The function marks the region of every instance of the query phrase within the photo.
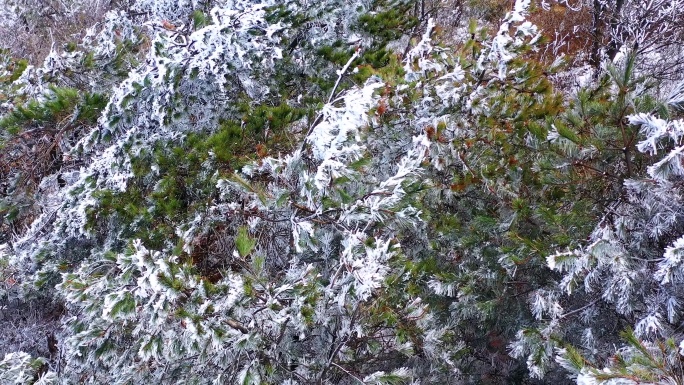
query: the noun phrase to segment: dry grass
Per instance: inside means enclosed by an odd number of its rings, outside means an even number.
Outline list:
[[[591,32],[592,16],[590,7],[579,4],[574,9],[558,3],[552,4],[548,10],[543,9],[536,1],[527,19],[539,28],[547,43],[543,45],[538,53],[530,56],[535,59],[547,64],[554,61],[557,57],[564,55],[572,59],[577,64],[587,60],[589,55],[593,38]],[[479,27],[486,29],[490,36],[497,32],[500,21],[513,7],[515,2],[511,0],[449,0],[441,2],[429,2],[431,9],[436,9],[435,15],[437,23],[443,32],[440,36],[445,43],[459,43],[453,39],[453,32],[464,27],[471,18],[479,20]]]
[[[0,48],[7,48],[14,57],[27,59],[33,65],[40,65],[52,48],[61,49],[65,43],[78,42],[83,36],[86,29],[96,24],[103,16],[110,6],[109,2],[98,0],[88,0],[75,3],[75,2],[51,0],[22,0],[17,3],[22,9],[13,23],[0,24]]]
[[[573,60],[578,64],[588,59],[593,37],[591,33],[592,17],[589,7],[580,5],[575,9],[559,4],[553,4],[548,11],[539,7],[530,14],[529,20],[538,27],[548,42],[540,51],[538,59],[545,63],[553,62],[557,57],[564,55]]]
[[[23,283],[19,281],[20,273],[14,268],[7,265],[5,259],[0,259],[0,342],[0,358],[11,352],[23,351],[36,356],[52,357],[47,341],[47,336],[52,335],[59,327],[59,317],[64,311],[62,305],[43,298],[32,301],[27,301],[21,298],[25,289],[21,287]]]

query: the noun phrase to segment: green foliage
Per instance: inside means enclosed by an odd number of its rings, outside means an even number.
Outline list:
[[[98,203],[88,209],[88,228],[92,231],[111,231],[109,226],[114,226],[122,238],[138,238],[143,240],[146,245],[159,247],[176,241],[173,223],[189,217],[209,202],[214,190],[214,177],[205,174],[202,165],[208,155],[189,145],[195,144],[196,139],[192,138],[187,141],[188,145],[169,148],[163,143],[158,143],[150,154],[142,154],[132,160],[134,178],[129,184],[125,192],[115,192],[111,190],[100,190],[93,193]],[[152,179],[153,167],[157,169],[162,178]]]
[[[317,55],[321,57],[321,58],[339,66],[343,66],[350,59],[353,54],[353,47],[349,47],[345,45],[340,41],[336,41],[333,45],[329,46],[323,46],[317,50]]]
[[[247,228],[243,226],[238,229],[238,234],[235,240],[235,244],[238,252],[240,256],[244,258],[248,256],[253,250],[256,244],[256,240],[250,237],[248,233]]]
[[[12,112],[0,119],[0,127],[14,136],[28,127],[46,128],[50,126],[64,126],[64,121],[68,121],[67,126],[91,125],[95,123],[100,113],[107,103],[107,97],[97,93],[85,93],[73,88],[51,87],[45,99],[40,101],[34,100],[16,108]]]
[[[378,12],[364,14],[360,17],[358,22],[361,29],[374,37],[377,45],[381,47],[391,41],[399,39],[404,34],[408,34],[412,29],[418,25],[419,20],[409,12],[414,6],[413,1],[395,0],[380,0],[375,2],[375,7],[382,9]]]
[[[200,10],[196,10],[192,13],[193,25],[194,29],[197,30],[211,24],[211,17]]]
[[[243,118],[239,121],[226,121],[221,123],[216,133],[207,137],[204,146],[212,152],[218,161],[225,165],[228,170],[234,170],[239,168],[251,159],[254,159],[254,151],[261,147],[265,151],[271,151],[286,150],[292,143],[287,131],[288,127],[305,115],[305,110],[298,108],[294,108],[284,103],[273,107],[265,105],[259,105],[255,107],[243,105],[239,108]],[[265,153],[256,155],[263,157]]]
[[[0,62],[3,67],[0,71],[0,84],[6,85],[10,84],[19,78],[27,68],[29,64],[28,60],[24,59],[16,58],[11,57],[9,51],[0,48],[0,58],[2,61]],[[2,96],[7,98],[7,95]]]
[[[607,367],[603,368],[594,364],[585,358],[574,348],[563,349],[560,358],[562,364],[576,376],[586,381],[592,381],[597,384],[609,384],[624,381],[631,383],[642,383],[655,384],[664,383],[681,384],[683,379],[682,364],[682,359],[677,345],[673,339],[659,340],[654,342],[641,340],[635,335],[633,330],[628,328],[620,334],[627,346],[616,353],[608,359]]]

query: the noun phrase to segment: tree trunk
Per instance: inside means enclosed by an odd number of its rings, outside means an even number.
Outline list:
[[[603,39],[603,35],[604,31],[601,14],[603,13],[603,7],[600,0],[593,0],[593,13],[592,28],[593,30],[591,34],[593,39],[590,56],[590,65],[593,67],[598,69],[600,67],[601,59],[601,55],[600,51]]]

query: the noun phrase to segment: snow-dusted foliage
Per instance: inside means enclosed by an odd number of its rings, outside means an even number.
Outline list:
[[[393,333],[383,321],[376,326],[367,318],[374,313],[361,310],[373,304],[370,299],[387,290],[398,296],[397,316],[415,323],[416,330],[418,340],[441,338],[419,297],[407,297],[386,286],[389,280],[403,280],[394,267],[402,258],[396,231],[380,229],[418,213],[404,202],[404,186],[415,177],[428,145],[426,138],[416,138],[411,150],[400,160],[393,175],[384,176],[357,172],[348,166],[362,156],[365,149],[360,138],[367,122],[367,109],[374,100],[373,91],[381,84],[371,78],[362,89],[345,91],[344,104],[332,111],[332,103],[323,107],[321,120],[308,136],[314,169],[307,168],[300,151],[281,159],[264,159],[261,166],[246,168],[248,174],[217,182],[223,198],[210,209],[217,216],[234,217],[243,209],[249,219],[250,233],[270,232],[273,222],[287,221],[295,247],[283,250],[291,255],[278,273],[269,269],[276,262],[264,244],[245,233],[235,241],[236,249],[224,257],[241,267],[241,274],[226,272],[215,282],[199,273],[170,250],[150,251],[137,242],[126,253],[102,257],[65,276],[61,286],[74,313],[83,315],[66,320],[75,334],[64,341],[70,367],[77,379],[85,374],[95,383],[108,377],[124,382],[156,381],[182,383],[198,381],[278,382],[288,379],[293,383],[329,382],[340,376],[338,362],[365,358],[364,370],[380,369],[386,366],[373,363],[379,354],[400,357],[414,350],[413,343]],[[349,184],[366,193],[343,205],[331,186],[344,176],[350,182],[337,182],[339,190]],[[350,349],[351,340],[378,340],[378,348]],[[202,236],[192,226],[183,235],[191,253],[193,238]],[[448,354],[435,345],[424,347],[426,353],[439,359]],[[405,369],[392,373],[398,378],[409,378],[417,374]],[[251,179],[272,181],[256,188]],[[139,360],[154,363],[143,368],[133,364]],[[320,185],[320,175],[327,173],[327,186]],[[335,174],[330,174],[330,159],[335,158]],[[381,378],[386,374],[380,373],[368,376]]]
[[[625,56],[628,51],[633,50],[646,59],[639,65],[655,77],[678,81],[682,80],[680,73],[683,65],[681,40],[683,31],[682,26],[683,17],[680,9],[684,4],[678,0],[655,0],[651,1],[622,2],[597,1],[595,12],[607,18],[608,24],[606,33],[610,39],[605,51],[608,59],[615,60]]]
[[[538,367],[541,374],[552,358],[555,343],[550,342],[574,327],[572,318],[580,318],[592,336],[581,344],[589,355],[603,354],[600,349],[610,350],[615,342],[605,330],[594,323],[595,319],[614,320],[623,319],[615,326],[634,329],[623,336],[628,344],[617,353],[622,357],[619,363],[598,371],[579,358],[577,381],[582,384],[619,383],[619,378],[635,378],[624,383],[637,383],[638,379],[660,381],[676,381],[682,374],[678,362],[680,358],[674,344],[683,338],[677,327],[681,321],[682,277],[681,255],[684,207],[682,200],[681,138],[684,134],[684,122],[680,119],[664,119],[653,113],[636,113],[628,117],[628,123],[637,128],[640,138],[635,150],[649,155],[643,176],[624,179],[621,196],[611,203],[585,244],[571,250],[558,251],[547,257],[548,267],[562,274],[556,290],[551,296],[544,295],[545,290],[538,290],[531,302],[532,310],[545,327],[521,333],[513,348],[515,355],[530,354],[532,367]],[[666,108],[675,113],[678,107],[678,95],[676,90],[666,101]],[[645,374],[639,365],[662,365],[662,372]],[[566,350],[556,359],[562,363],[569,358]],[[544,347],[531,339],[540,337],[547,342]]]
[[[0,362],[0,381],[5,384],[28,385],[43,385],[56,384],[58,380],[56,373],[47,370],[45,360],[41,358],[34,359],[28,354],[24,352],[8,353],[4,357]]]
[[[131,0],[107,5],[91,27],[62,46],[50,47],[41,65],[0,53],[0,329],[10,342],[1,348],[0,381],[19,383],[208,384],[500,384],[574,381],[581,384],[681,382],[684,231],[682,87],[644,79],[643,49],[616,59],[579,90],[555,90],[551,78],[565,67],[563,58],[545,63],[543,30],[532,24],[547,7],[525,0],[492,5],[485,22],[474,20],[451,35],[440,22],[446,2],[401,0],[252,1],[248,0],[172,1]],[[632,3],[601,23],[608,35],[595,34],[602,44],[642,45],[630,20],[667,20],[664,32],[675,33],[673,12],[663,4],[658,15],[636,15]],[[476,1],[474,16],[489,6]],[[18,22],[11,13],[2,14],[8,24]],[[664,89],[674,90],[661,103],[658,98]]]
[[[75,145],[72,151],[92,156],[91,164],[72,174],[73,184],[59,192],[64,198],[64,204],[40,216],[23,239],[16,243],[16,250],[27,248],[27,256],[43,245],[34,243],[34,237],[43,230],[47,222],[54,221],[52,238],[49,242],[52,247],[61,240],[85,235],[85,208],[93,203],[91,192],[101,189],[125,190],[127,181],[133,175],[129,158],[149,149],[157,140],[178,137],[186,131],[206,129],[209,124],[217,124],[224,114],[227,92],[240,84],[239,77],[249,78],[253,64],[265,71],[279,56],[278,48],[268,48],[268,42],[273,40],[272,34],[279,27],[262,25],[264,4],[239,11],[214,8],[212,16],[217,22],[185,36],[184,31],[171,30],[160,28],[154,30],[150,50],[145,63],[130,73],[120,85],[116,86],[97,128]],[[256,30],[265,34],[252,36],[249,31]],[[110,48],[105,45],[103,55]],[[227,80],[232,78],[237,84]]]
[[[188,14],[193,4],[138,2],[133,9],[150,10],[143,32],[127,26],[126,15],[110,11],[104,28],[85,37],[97,47],[94,58],[105,63],[113,52],[112,38],[126,32],[150,48],[143,61],[114,86],[96,127],[65,152],[88,160],[84,166],[60,174],[61,186],[49,196],[53,201],[13,245],[14,263],[35,272],[37,285],[54,285],[67,306],[58,335],[60,381],[95,383],[339,383],[390,383],[447,379],[460,348],[447,328],[437,325],[420,292],[406,290],[411,284],[403,238],[420,234],[423,228],[420,209],[412,203],[431,144],[421,127],[409,123],[385,124],[371,113],[379,105],[408,96],[411,90],[394,91],[377,75],[368,76],[358,87],[339,83],[353,73],[350,64],[360,56],[360,47],[338,71],[326,104],[313,108],[304,142],[286,154],[249,161],[241,170],[222,171],[223,148],[204,149],[192,172],[209,194],[185,185],[186,193],[207,201],[169,223],[172,238],[154,242],[145,231],[169,219],[163,196],[171,182],[164,173],[178,171],[160,160],[170,146],[187,146],[200,135],[211,135],[206,143],[223,138],[219,128],[237,121],[237,130],[246,130],[253,122],[238,103],[257,105],[280,97],[273,70],[283,58],[284,21],[269,21],[270,5],[246,3],[218,4],[207,13],[208,25],[197,28],[168,17],[180,7]],[[106,202],[141,188],[148,195],[109,215]],[[269,116],[263,137],[267,136],[274,117]],[[294,2],[286,11],[299,12]],[[385,104],[384,114],[395,110]]]
[[[524,44],[534,44],[536,40],[542,36],[538,34],[537,27],[525,19],[527,13],[530,5],[530,1],[516,1],[513,10],[507,14],[501,24],[498,32],[491,44],[491,50],[486,58],[497,63],[499,70],[498,75],[500,79],[505,78],[507,69],[506,64],[516,56],[515,50],[519,49]],[[510,30],[512,26],[515,26],[515,32],[511,35]]]

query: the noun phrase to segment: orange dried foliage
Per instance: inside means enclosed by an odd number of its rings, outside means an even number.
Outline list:
[[[267,156],[268,152],[268,150],[264,144],[260,143],[256,145],[256,152],[259,158],[263,158]]]
[[[591,29],[592,17],[590,7],[578,5],[575,9],[561,4],[553,4],[548,11],[539,7],[529,15],[529,21],[536,25],[548,42],[536,55],[536,59],[544,63],[550,63],[563,54],[574,59],[587,59],[592,41]]]
[[[168,30],[172,31],[176,30],[176,26],[167,20],[164,20],[160,23],[162,23],[163,28]]]
[[[385,100],[384,98],[380,100],[377,107],[376,112],[378,116],[382,116],[387,110],[387,105]]]

